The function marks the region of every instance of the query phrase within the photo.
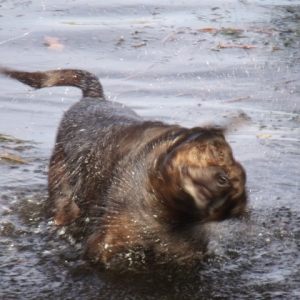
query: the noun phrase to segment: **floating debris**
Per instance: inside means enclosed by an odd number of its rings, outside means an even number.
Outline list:
[[[22,145],[16,146],[2,145],[4,146],[0,146],[5,149],[21,152],[29,149],[31,149],[35,147],[31,145]]]
[[[124,36],[121,36],[117,43],[115,44],[117,45],[121,45],[125,40]]]
[[[16,156],[14,156],[7,154],[3,153],[5,154],[0,154],[0,162],[3,159],[8,161],[11,162],[23,164],[27,164],[29,163],[24,160]]]
[[[221,34],[226,35],[235,35],[240,33],[244,31],[243,29],[231,28],[222,28],[220,32]]]
[[[161,41],[162,45],[165,45],[166,42],[174,39],[174,38],[177,34],[181,34],[186,32],[184,31],[181,30],[181,31],[174,32],[166,37]]]
[[[48,48],[53,50],[60,51],[64,50],[66,47],[65,45],[61,44],[59,38],[48,36],[46,36],[44,37],[45,41],[43,44],[47,46]]]
[[[243,32],[252,32],[257,33],[270,35],[274,35],[274,32],[279,30],[277,30],[273,28],[262,28],[254,26],[250,26],[250,27],[246,29],[227,27],[229,28],[222,28],[220,29],[216,28],[208,27],[197,29],[198,31],[207,32],[212,34],[215,35],[220,33],[224,35],[235,35],[239,34]]]
[[[281,50],[282,49],[276,46],[273,46],[271,51],[273,52]]]
[[[81,25],[83,24],[72,21],[64,21],[66,22],[61,22],[62,24],[71,25]]]
[[[287,80],[283,83],[287,84],[293,82],[300,80],[298,79],[290,79],[292,80]]]
[[[229,49],[233,48],[242,49],[247,49],[245,50],[253,49],[257,48],[257,46],[247,45],[220,45],[222,44],[218,45],[218,48],[221,49]]]
[[[16,138],[11,137],[6,135],[0,134],[0,142],[12,142],[19,143],[23,143],[27,142],[27,141]]]
[[[241,97],[236,99],[231,100],[227,100],[221,102],[223,103],[238,102],[239,101],[246,100],[252,98],[249,96],[245,97]]]
[[[201,28],[197,30],[210,33],[214,35],[221,33],[221,34],[226,35],[233,35],[240,34],[242,32],[247,31],[243,29],[233,28],[226,28],[216,29],[218,28],[204,27],[206,28]]]
[[[266,139],[270,138],[272,136],[269,134],[257,134],[257,136],[256,134],[257,138]]]
[[[132,45],[132,47],[137,48],[139,48],[147,45],[147,43],[145,42],[141,42],[143,43],[137,44]]]

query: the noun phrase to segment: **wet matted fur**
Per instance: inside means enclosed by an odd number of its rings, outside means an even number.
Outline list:
[[[84,253],[85,257],[108,267],[117,266],[125,261],[130,263],[137,257],[146,262],[149,256],[156,263],[177,262],[191,262],[202,258],[207,248],[208,238],[205,228],[207,222],[242,216],[245,212],[247,198],[245,189],[246,177],[244,169],[233,157],[231,148],[224,138],[225,128],[184,128],[180,126],[145,120],[123,104],[106,100],[100,83],[97,77],[88,72],[80,70],[58,70],[43,72],[25,72],[1,68],[0,72],[35,88],[55,86],[75,86],[83,90],[83,98],[72,106],[64,115],[58,129],[55,147],[50,161],[49,174],[49,197],[55,222],[58,226],[73,223],[79,216],[97,221],[92,234],[87,239]]]

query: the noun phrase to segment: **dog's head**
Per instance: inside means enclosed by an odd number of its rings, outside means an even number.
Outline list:
[[[245,212],[247,197],[245,189],[246,175],[242,166],[233,157],[231,148],[225,139],[223,132],[227,129],[209,128],[194,128],[189,130],[175,141],[168,151],[162,155],[156,164],[156,178],[152,180],[153,186],[156,193],[163,203],[168,206],[174,211],[181,212],[186,216],[191,215],[195,218],[203,221],[222,220],[229,218],[242,216]]]

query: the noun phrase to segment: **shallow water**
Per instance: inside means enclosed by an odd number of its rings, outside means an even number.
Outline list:
[[[64,228],[57,228],[45,218],[44,204],[47,200],[47,166],[58,124],[63,112],[81,96],[76,88],[56,88],[32,91],[20,83],[4,78],[0,79],[1,92],[0,103],[0,133],[27,141],[19,143],[13,140],[0,142],[0,152],[17,156],[25,160],[27,165],[0,159],[0,276],[0,296],[5,299],[214,299],[219,297],[234,299],[300,299],[300,251],[300,162],[300,49],[300,1],[213,1],[201,1],[200,5],[192,1],[127,1],[125,5],[117,1],[63,1],[15,1],[1,1],[0,47],[2,56],[1,65],[26,70],[45,70],[59,68],[74,68],[87,69],[100,77],[108,98],[128,105],[147,118],[157,119],[190,127],[213,122],[220,124],[240,109],[252,118],[251,123],[229,134],[227,138],[233,148],[236,157],[247,168],[250,220],[243,222],[230,221],[211,225],[210,258],[195,272],[184,271],[180,274],[150,272],[146,274],[118,274],[98,270],[87,265],[78,258],[81,247]]]

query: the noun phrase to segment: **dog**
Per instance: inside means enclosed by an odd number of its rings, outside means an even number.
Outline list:
[[[224,138],[226,127],[202,127],[186,128],[155,121],[145,120],[125,105],[105,99],[102,86],[98,78],[87,71],[67,69],[42,72],[25,72],[2,68],[0,73],[24,83],[36,89],[57,86],[74,86],[82,89],[83,97],[65,112],[58,129],[54,150],[50,160],[48,185],[49,195],[54,221],[57,226],[68,225],[81,217],[95,221],[95,225],[86,240],[84,252],[85,258],[108,267],[119,266],[121,262],[127,261],[129,266],[136,257],[145,262],[150,256],[157,263],[165,264],[169,262],[190,262],[204,258],[209,240],[205,227],[208,222],[240,217],[245,214],[247,202],[246,183],[246,173],[241,164],[234,159],[231,148]]]

